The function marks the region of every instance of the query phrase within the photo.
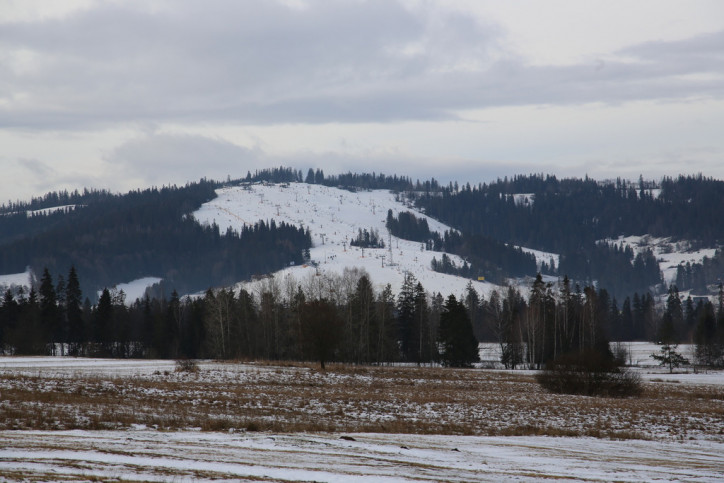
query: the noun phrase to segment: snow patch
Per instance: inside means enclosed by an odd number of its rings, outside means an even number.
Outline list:
[[[525,206],[532,207],[535,199],[535,193],[523,193],[521,194],[512,194],[513,199],[516,206]]]
[[[47,208],[36,210],[28,210],[26,213],[29,218],[36,215],[48,215],[56,212],[60,212],[67,213],[76,209],[78,205],[71,204],[73,205],[65,205]]]
[[[22,287],[29,288],[31,284],[32,277],[32,273],[28,268],[25,272],[13,274],[0,275],[0,288],[3,288],[5,290],[14,286],[17,287]]]
[[[536,265],[539,270],[544,262],[550,266],[551,260],[554,262],[556,269],[559,265],[560,261],[560,255],[555,253],[541,251],[523,247],[518,247],[525,253],[530,254],[534,256],[536,260]]]
[[[163,279],[156,277],[145,277],[143,278],[137,279],[127,283],[116,284],[113,288],[119,292],[122,291],[125,295],[125,301],[126,305],[132,305],[136,300],[144,297],[146,289],[159,282]]]

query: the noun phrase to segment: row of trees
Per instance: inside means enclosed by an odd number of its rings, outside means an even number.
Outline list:
[[[56,285],[46,269],[37,288],[15,294],[8,290],[0,307],[0,342],[5,352],[20,354],[62,354],[123,357],[270,359],[336,361],[375,363],[402,361],[419,363],[440,362],[447,365],[466,366],[478,360],[477,343],[465,306],[454,297],[429,296],[411,274],[407,274],[401,292],[395,296],[389,284],[377,294],[367,274],[358,270],[346,270],[342,276],[311,276],[305,280],[267,278],[257,283],[256,291],[224,289],[207,291],[204,296],[180,299],[175,290],[169,299],[145,297],[127,305],[123,293],[105,289],[94,306],[86,297],[84,303],[76,271],[72,268],[67,279],[59,277]]]
[[[174,291],[169,299],[145,297],[127,305],[123,292],[104,290],[95,306],[83,299],[77,274],[72,268],[66,279],[59,276],[56,285],[46,269],[37,287],[28,293],[7,291],[0,307],[0,342],[5,351],[21,354],[65,354],[128,357],[255,359],[273,359],[339,361],[358,363],[411,362],[420,364],[438,361],[450,365],[468,365],[477,360],[477,340],[494,340],[500,344],[503,364],[511,368],[526,366],[540,367],[564,354],[592,351],[609,355],[609,340],[630,340],[637,326],[650,338],[674,349],[681,340],[696,342],[697,363],[715,366],[724,364],[724,293],[717,308],[710,301],[681,300],[675,287],[671,287],[663,313],[657,314],[650,293],[625,301],[621,310],[603,289],[572,287],[567,278],[557,283],[546,283],[540,275],[533,282],[527,297],[511,286],[503,293],[494,291],[486,299],[470,284],[459,297],[428,293],[410,272],[396,296],[389,285],[376,292],[366,272],[350,268],[341,275],[312,275],[301,281],[290,276],[260,280],[253,290],[209,290],[201,297],[180,299]]]

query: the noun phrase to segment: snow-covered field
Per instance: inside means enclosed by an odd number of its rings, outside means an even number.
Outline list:
[[[157,481],[208,481],[216,479],[276,481],[482,481],[534,481],[556,479],[607,481],[719,481],[724,471],[723,375],[703,381],[698,374],[674,374],[675,379],[648,378],[646,393],[639,399],[612,399],[546,394],[532,380],[531,371],[490,371],[431,368],[332,366],[326,373],[308,365],[268,365],[201,361],[199,373],[176,372],[173,361],[84,359],[65,357],[0,357],[0,481],[110,480]],[[573,438],[571,434],[599,436]]]
[[[719,481],[724,473],[724,443],[693,441],[670,443],[643,441],[614,441],[585,438],[515,437],[487,437],[380,434],[348,434],[344,440],[337,434],[297,434],[174,432],[132,431],[38,431],[0,432],[0,474],[4,480],[67,480],[206,481],[217,480],[366,482],[371,481],[537,481],[549,479],[571,479],[580,481]]]
[[[420,243],[391,237],[391,245],[385,225],[388,209],[396,216],[401,211],[413,211],[417,217],[427,219],[430,230],[442,233],[450,228],[397,200],[395,194],[385,190],[360,191],[355,192],[319,185],[292,183],[287,185],[272,185],[256,184],[240,187],[230,187],[217,190],[218,197],[202,206],[193,216],[201,223],[216,223],[223,232],[228,226],[239,230],[244,224],[252,225],[260,220],[273,220],[309,228],[314,246],[310,251],[312,261],[317,262],[321,274],[330,273],[341,274],[346,267],[362,268],[368,272],[377,292],[381,291],[387,283],[391,284],[394,294],[399,292],[406,271],[412,273],[429,293],[461,295],[470,280],[432,271],[431,262],[434,257],[440,260],[442,253],[424,250]],[[363,249],[349,246],[349,242],[357,236],[359,229],[376,229],[387,247],[383,249]],[[288,268],[277,274],[280,279],[290,274],[299,281],[317,275],[317,269],[309,265]],[[487,296],[496,286],[489,283],[472,280],[475,289]],[[455,264],[463,264],[459,257],[450,255]]]

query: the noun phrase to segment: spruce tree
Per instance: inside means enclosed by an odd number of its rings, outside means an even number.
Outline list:
[[[70,345],[69,350],[72,355],[78,355],[81,345],[86,339],[84,328],[82,301],[82,293],[78,276],[74,266],[72,266],[69,272],[67,282],[65,288],[65,314],[67,322],[68,331],[68,335],[67,339]]]
[[[50,342],[49,351],[51,355],[55,355],[56,351],[56,343],[60,341],[60,325],[57,302],[57,296],[52,278],[47,268],[45,268],[42,275],[39,290],[40,322],[42,329],[42,337]]]
[[[441,354],[441,360],[444,365],[454,367],[471,367],[474,362],[479,362],[479,355],[478,342],[474,335],[471,323],[464,305],[456,300],[455,295],[450,295],[445,304],[444,310],[440,316],[439,341],[442,349]]]

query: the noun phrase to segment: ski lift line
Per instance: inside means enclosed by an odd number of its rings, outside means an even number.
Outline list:
[[[241,217],[227,209],[218,205],[212,205],[215,207],[219,210],[224,212],[233,218],[234,218],[240,221],[244,224],[250,224],[250,223]]]

